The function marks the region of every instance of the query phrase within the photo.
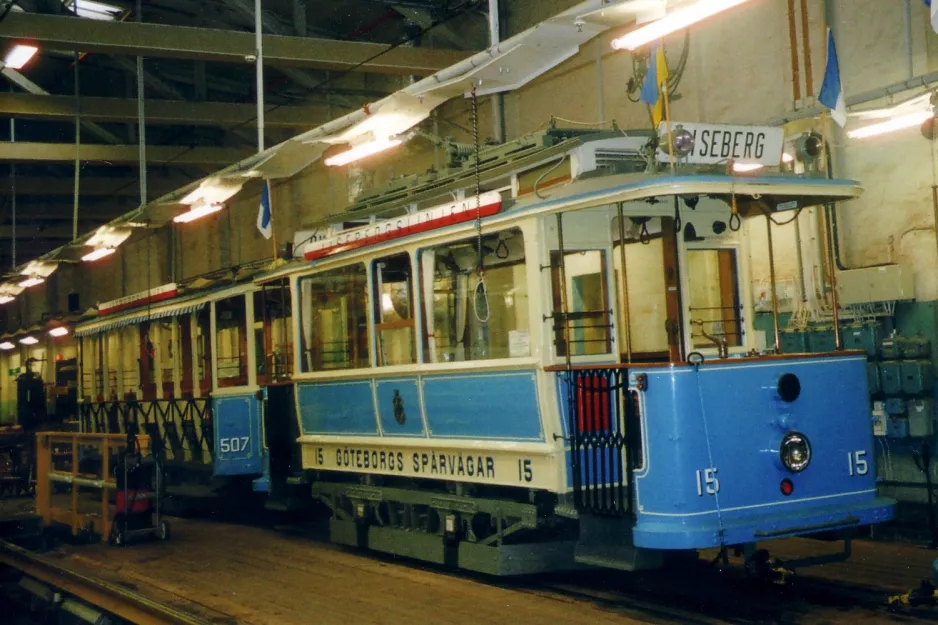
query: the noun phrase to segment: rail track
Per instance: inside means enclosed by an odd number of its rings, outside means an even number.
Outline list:
[[[91,622],[115,622],[110,616],[127,622],[143,625],[209,625],[210,621],[147,598],[135,592],[59,565],[47,558],[5,541],[0,541],[0,564],[10,567],[21,573],[25,580],[19,583],[27,591],[48,602],[51,608],[69,612]],[[95,620],[94,613],[104,617]]]

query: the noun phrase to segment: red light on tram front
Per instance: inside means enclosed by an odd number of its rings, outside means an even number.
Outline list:
[[[790,479],[786,478],[781,481],[780,486],[780,490],[782,494],[786,496],[790,496],[793,493],[794,487],[793,483]]]

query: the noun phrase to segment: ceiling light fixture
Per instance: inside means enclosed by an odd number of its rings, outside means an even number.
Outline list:
[[[930,110],[928,111],[920,111],[892,118],[886,121],[862,127],[848,132],[848,137],[854,139],[867,138],[884,134],[903,129],[920,126],[925,122],[935,117],[935,113]]]
[[[74,11],[78,17],[102,21],[115,21],[121,12],[121,8],[119,7],[91,0],[78,0],[77,9],[75,0],[67,0],[66,6]]]
[[[68,335],[69,331],[67,327],[61,326],[49,330],[48,334],[53,337],[60,337]]]
[[[393,139],[379,139],[358,145],[346,151],[331,157],[325,160],[325,166],[342,166],[392,148],[404,143],[402,139],[395,138]]]
[[[662,18],[648,24],[612,41],[612,47],[617,50],[633,50],[652,41],[658,40],[665,36],[724,11],[744,3],[749,0],[698,0],[692,4],[679,8]]]
[[[174,217],[174,222],[179,223],[188,223],[196,220],[202,217],[218,212],[225,207],[221,204],[215,203],[213,204],[199,204],[194,206],[187,212]]]
[[[18,341],[22,344],[27,345],[31,345],[35,344],[39,342],[38,339],[32,336],[27,336],[22,338]]]
[[[106,257],[115,253],[117,249],[109,247],[98,247],[82,257],[82,261],[91,262]]]
[[[35,55],[38,51],[38,47],[30,45],[18,44],[9,51],[4,59],[4,64],[6,68],[17,70],[22,69]]]
[[[10,350],[15,348],[14,344],[8,341],[3,341],[5,342],[0,342],[0,349],[5,350]]]
[[[36,286],[45,282],[45,279],[37,276],[33,276],[26,279],[17,284],[19,286],[25,288]]]
[[[6,304],[11,302],[14,301],[15,297],[11,295],[7,294],[2,294],[4,295],[0,295],[0,305]]]

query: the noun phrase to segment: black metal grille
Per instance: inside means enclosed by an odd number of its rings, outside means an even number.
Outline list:
[[[637,391],[629,391],[629,375],[627,369],[599,368],[583,370],[572,370],[565,373],[567,379],[569,427],[572,458],[572,475],[575,506],[580,511],[600,515],[622,516],[631,512],[631,482],[629,478],[631,470],[641,465],[641,437],[636,407]]]
[[[130,427],[140,433],[149,435],[152,452],[164,459],[202,464],[211,464],[213,455],[213,429],[211,403],[208,398],[143,401],[132,400],[85,403],[80,405],[81,431],[95,433],[126,433]]]

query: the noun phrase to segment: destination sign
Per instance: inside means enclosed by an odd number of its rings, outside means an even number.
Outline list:
[[[690,154],[681,159],[692,164],[719,164],[731,161],[748,164],[757,164],[765,166],[776,166],[781,163],[784,141],[784,131],[781,127],[722,125],[671,121],[671,129],[674,133],[679,126],[693,136],[693,148]],[[659,147],[658,155],[659,161],[669,161],[669,155],[666,144]],[[659,136],[666,137],[667,126],[663,121],[659,128]]]

